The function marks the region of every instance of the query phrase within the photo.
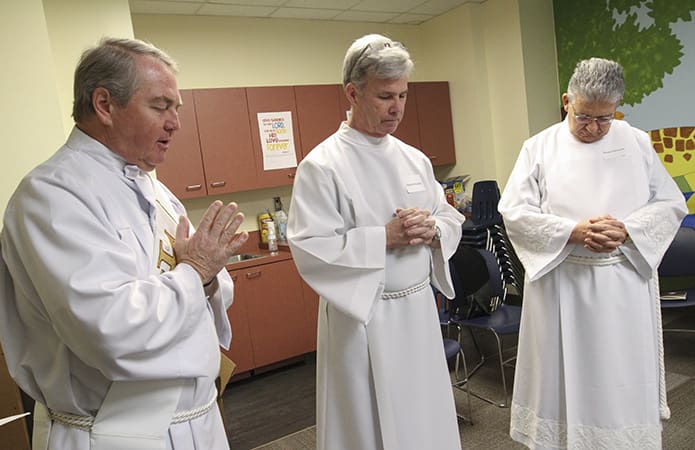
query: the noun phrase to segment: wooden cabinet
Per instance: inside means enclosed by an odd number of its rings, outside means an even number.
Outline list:
[[[455,164],[456,160],[453,133],[453,127],[448,82],[409,82],[408,97],[403,118],[394,135],[408,144],[419,149],[428,156],[434,166]],[[350,105],[342,90],[342,86],[336,85],[340,92],[341,121],[345,119],[345,111],[350,109]]]
[[[278,86],[276,87],[262,87],[246,88],[248,107],[248,116],[251,128],[253,148],[256,166],[256,188],[265,188],[292,184],[297,167],[282,169],[264,170],[264,158],[261,143],[260,129],[257,114],[261,112],[291,112],[292,122],[293,140],[298,163],[301,158],[301,144],[299,136],[298,120],[293,86]]]
[[[224,353],[238,365],[237,374],[279,362],[314,350],[309,343],[311,330],[307,325],[302,283],[292,260],[287,260],[254,266],[229,272],[235,283],[235,301],[228,311],[233,333],[232,343],[229,351]]]
[[[180,90],[183,104],[180,110],[181,129],[175,134],[165,162],[157,170],[157,177],[180,199],[187,199],[242,191],[256,188],[256,170],[245,90],[241,88],[212,89]]]
[[[456,163],[449,87],[448,82],[412,82],[415,93],[419,126],[420,144],[419,148],[429,157],[433,165],[447,165]]]
[[[182,105],[179,110],[179,119],[181,128],[175,133],[166,156],[165,162],[157,168],[157,178],[163,182],[179,199],[189,199],[207,195],[205,177],[201,152],[195,106],[192,90],[180,90]]]
[[[237,271],[228,271],[235,285],[234,292],[234,302],[227,311],[232,330],[232,340],[229,350],[222,349],[222,352],[237,364],[235,373],[241,373],[246,372],[255,368],[254,356],[251,338],[249,316],[247,310],[247,303],[252,300],[253,293],[248,284],[244,282],[244,270]]]
[[[220,88],[218,89],[198,89],[193,92],[207,187],[207,195],[215,195],[253,189],[257,187],[256,170],[245,88]]]
[[[341,84],[322,85],[180,90],[184,105],[180,111],[181,128],[174,137],[165,162],[157,170],[157,175],[178,198],[185,199],[293,184],[296,168],[265,170],[257,113],[290,111],[292,119],[292,129],[297,163],[319,143],[338,129],[350,107]],[[422,150],[431,160],[434,166],[456,163],[448,82],[411,82],[409,86],[408,100],[402,121],[394,135],[409,144]]]
[[[414,83],[409,83],[405,109],[403,117],[396,131],[393,135],[412,146],[421,149],[420,140],[420,132],[418,108],[417,97],[417,93],[414,87]]]
[[[334,85],[308,85],[304,86],[294,86],[298,123],[302,149],[302,157],[306,155],[316,146],[337,130],[342,120],[340,98],[341,91]]]

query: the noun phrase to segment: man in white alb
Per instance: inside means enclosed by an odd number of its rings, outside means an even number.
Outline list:
[[[193,234],[182,204],[148,173],[164,161],[172,137],[179,128],[178,109],[181,103],[175,77],[176,67],[171,58],[150,44],[131,39],[107,39],[84,53],[75,72],[73,116],[76,124],[64,146],[22,180],[7,206],[1,240],[0,279],[0,337],[11,375],[22,389],[36,400],[32,448],[43,450],[126,450],[130,449],[217,450],[229,448],[216,399],[215,379],[220,367],[219,346],[229,346],[231,331],[226,311],[233,298],[233,284],[223,265],[249,236],[236,231],[244,218],[235,204],[212,203]]]
[[[346,53],[343,68],[343,85],[352,110],[349,119],[332,135],[311,151],[297,169],[289,215],[288,236],[294,260],[303,278],[320,296],[317,362],[317,447],[322,450],[421,449],[453,450],[461,448],[451,385],[443,350],[442,337],[430,282],[451,298],[453,292],[447,262],[459,244],[463,217],[446,202],[442,187],[435,180],[430,161],[423,153],[392,136],[403,115],[408,87],[408,77],[413,64],[404,46],[381,35],[367,35],[355,41]]]
[[[567,118],[530,138],[524,144],[498,205],[510,238],[526,270],[523,307],[511,413],[511,437],[533,449],[582,448],[626,448],[661,449],[661,419],[669,416],[665,398],[663,357],[657,267],[686,213],[684,198],[653,149],[647,134],[613,117],[624,93],[623,71],[619,63],[599,58],[579,61],[562,98]]]

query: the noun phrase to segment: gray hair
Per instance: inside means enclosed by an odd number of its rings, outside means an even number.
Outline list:
[[[580,61],[576,66],[574,72],[569,81],[567,91],[570,102],[574,101],[576,96],[580,97],[585,100],[591,102],[603,101],[613,103],[617,103],[622,100],[624,92],[624,81],[623,70],[620,64],[614,61],[600,58],[592,58]]]
[[[135,56],[139,55],[150,56],[158,59],[164,63],[173,73],[177,73],[178,69],[174,60],[164,52],[151,44],[140,40],[134,39],[105,38],[100,41],[98,45],[85,51],[82,55],[75,72],[74,81],[74,99],[72,115],[76,123],[80,122],[95,114],[92,102],[92,95],[97,88],[102,87],[107,90],[119,106],[127,105],[138,86]]]
[[[400,43],[378,34],[370,34],[355,40],[346,53],[343,64],[343,86],[351,82],[359,88],[363,88],[368,75],[372,75],[379,79],[397,79],[405,75],[409,75],[414,65],[406,48]]]

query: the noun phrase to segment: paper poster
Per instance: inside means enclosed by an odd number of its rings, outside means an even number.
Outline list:
[[[297,166],[297,161],[293,135],[292,118],[290,110],[283,112],[263,112],[257,113],[260,133],[260,138],[263,155],[264,170],[292,168]]]

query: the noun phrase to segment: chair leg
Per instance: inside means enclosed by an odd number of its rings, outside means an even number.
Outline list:
[[[457,418],[471,425],[473,424],[472,418],[471,393],[468,384],[468,373],[466,364],[465,355],[462,348],[460,348],[457,357],[455,367],[455,376],[456,382],[452,386],[458,389],[466,391],[468,417],[467,417],[457,412]],[[459,359],[462,363],[463,369],[463,380],[459,376]]]
[[[469,393],[477,398],[500,408],[507,408],[510,404],[510,399],[509,392],[507,387],[506,378],[504,371],[504,367],[508,361],[503,360],[502,341],[500,336],[492,330],[488,330],[495,336],[501,376],[504,395],[503,399],[501,402],[490,399],[469,389]],[[469,329],[474,344],[481,357],[479,361],[476,365],[470,372],[468,376],[470,379],[483,365],[487,358],[482,351],[476,340],[472,329]]]
[[[471,376],[475,374],[484,364],[487,359],[476,339],[473,330],[469,328],[469,332],[472,341],[477,352],[480,356],[480,360],[476,364],[471,370],[469,374]],[[462,345],[460,338],[459,341]]]

